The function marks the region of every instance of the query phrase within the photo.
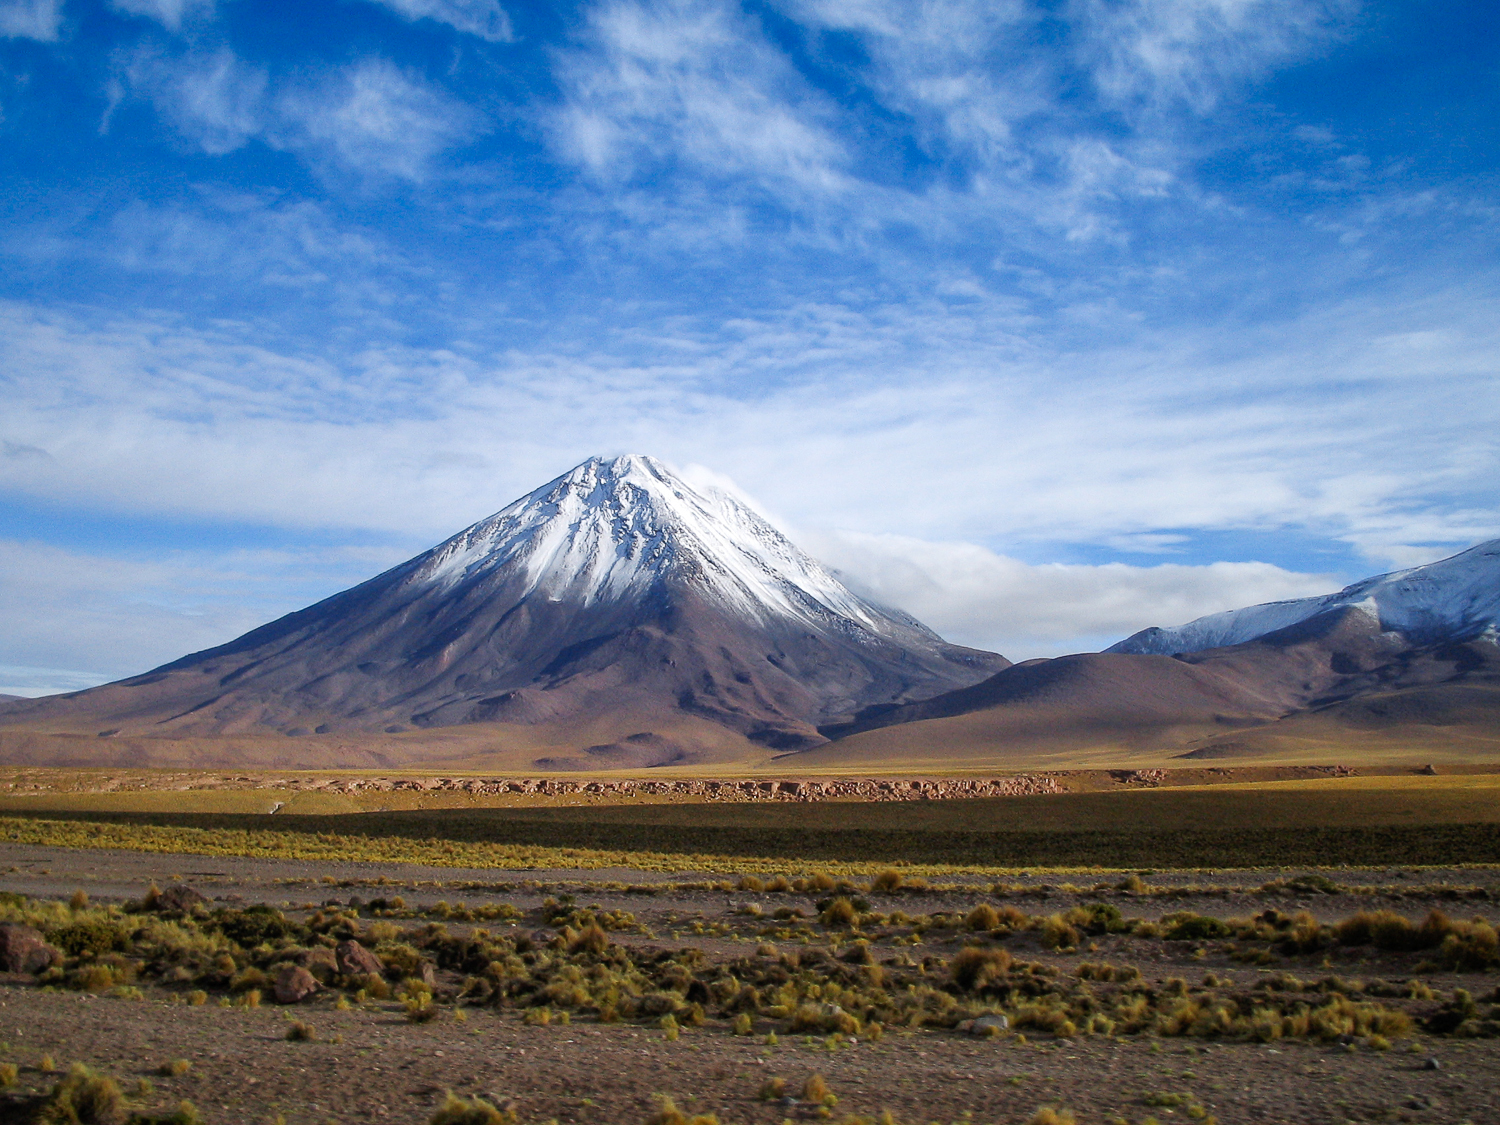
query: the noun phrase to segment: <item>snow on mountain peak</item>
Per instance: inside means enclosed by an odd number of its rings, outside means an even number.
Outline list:
[[[1438,562],[1363,579],[1336,593],[1312,598],[1275,602],[1209,615],[1176,627],[1145,629],[1110,647],[1105,652],[1175,655],[1242,643],[1335,609],[1355,608],[1373,617],[1384,631],[1404,633],[1415,640],[1474,637],[1494,631],[1500,623],[1500,540],[1491,540]]]
[[[716,488],[695,488],[653,457],[632,454],[611,458],[593,457],[414,560],[412,580],[452,587],[493,574],[501,567],[524,572],[527,584],[523,595],[539,594],[552,601],[591,605],[642,597],[669,576],[757,620],[787,616],[824,627],[840,616],[880,633],[888,633],[891,620],[855,595],[740,500]]]

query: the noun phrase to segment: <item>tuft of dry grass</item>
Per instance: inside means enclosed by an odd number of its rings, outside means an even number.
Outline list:
[[[429,1125],[515,1125],[517,1118],[515,1110],[508,1106],[502,1109],[477,1096],[471,1099],[464,1099],[448,1091],[442,1104],[429,1120]]]
[[[85,1065],[78,1063],[71,1067],[67,1075],[55,1085],[33,1119],[36,1125],[125,1125],[128,1111],[123,1093],[113,1079],[95,1075]]]
[[[316,1032],[312,1025],[302,1020],[292,1020],[288,1026],[285,1037],[288,1041],[297,1042],[312,1042],[317,1040]]]
[[[826,1080],[820,1073],[814,1072],[805,1080],[802,1090],[802,1100],[815,1105],[826,1105],[833,1104],[829,1099],[835,1099],[833,1093]]]
[[[964,991],[980,991],[1004,983],[1012,963],[1012,956],[1004,949],[983,949],[970,947],[962,950],[956,955],[949,969],[955,982]]]
[[[645,1125],[720,1125],[716,1114],[709,1113],[689,1116],[679,1109],[670,1097],[662,1096],[656,1112],[646,1119]]]

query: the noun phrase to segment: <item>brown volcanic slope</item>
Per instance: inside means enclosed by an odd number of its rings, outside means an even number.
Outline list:
[[[1379,752],[1423,757],[1500,757],[1500,649],[1487,639],[1414,646],[1359,611],[1345,607],[1239,645],[1174,657],[1109,653],[1080,655],[1015,664],[982,683],[917,703],[859,716],[854,723],[822,728],[835,742],[786,759],[808,769],[911,768],[924,761],[952,766],[1043,766],[1176,757],[1337,757]]]
[[[231,641],[136,677],[82,692],[0,707],[0,760],[105,758],[135,764],[190,758],[200,765],[227,764],[387,765],[435,759],[560,768],[623,768],[765,756],[765,749],[793,749],[823,741],[815,728],[874,705],[903,703],[969,684],[1009,664],[1001,656],[948,645],[914,620],[862,601],[742,504],[723,494],[698,492],[647,457],[586,463],[434,549],[376,578]],[[38,735],[74,735],[68,749]],[[81,751],[77,736],[108,739]],[[422,735],[466,727],[459,737]],[[164,746],[160,739],[189,740],[193,745]]]

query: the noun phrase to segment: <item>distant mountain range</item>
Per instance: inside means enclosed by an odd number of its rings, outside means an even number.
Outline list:
[[[0,762],[314,767],[439,762],[477,767],[591,769],[743,761],[790,753],[807,768],[939,768],[1145,754],[1212,758],[1317,753],[1342,747],[1462,745],[1481,753],[1500,753],[1500,540],[1440,562],[1368,579],[1324,597],[1255,606],[1138,633],[1102,652],[1012,664],[1000,655],[950,645],[908,615],[860,598],[743,503],[719,490],[696,488],[646,456],[592,459],[430,550],[360,585],[214,648],[114,684],[39,700],[0,703]]]
[[[1105,650],[1112,653],[1149,653],[1175,655],[1240,644],[1348,607],[1366,614],[1383,632],[1398,633],[1410,644],[1471,639],[1487,635],[1493,640],[1500,623],[1500,540],[1483,543],[1450,558],[1430,564],[1364,579],[1332,595],[1269,603],[1210,615],[1173,628],[1147,628]]]
[[[1104,651],[1015,664],[981,683],[901,707],[872,710],[847,723],[822,728],[836,742],[809,755],[833,765],[846,758],[892,761],[941,753],[945,761],[985,759],[997,746],[1034,755],[1155,749],[1201,760],[1310,752],[1362,753],[1361,746],[1421,753],[1434,746],[1492,755],[1500,753],[1500,649],[1496,642],[1500,603],[1500,544],[1497,539],[1440,562],[1367,579],[1324,597],[1270,603],[1208,616],[1178,627],[1146,629]]]

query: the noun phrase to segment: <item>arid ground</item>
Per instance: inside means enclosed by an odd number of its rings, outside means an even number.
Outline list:
[[[377,831],[357,813],[309,817],[82,809],[73,798],[9,798],[0,830],[0,921],[29,922],[60,954],[56,965],[0,982],[0,1062],[17,1068],[0,1120],[29,1120],[72,1063],[115,1080],[133,1111],[161,1120],[187,1099],[205,1123],[429,1122],[451,1090],[473,1114],[478,1097],[520,1123],[675,1121],[660,1101],[725,1122],[832,1120],[1028,1123],[1048,1107],[1084,1122],[1500,1122],[1500,866],[1392,863],[1340,867],[1306,861],[1251,867],[1141,862],[1139,851],[1154,834],[1171,854],[1172,824],[1217,815],[1221,844],[1252,828],[1295,837],[1318,823],[1347,829],[1343,846],[1372,849],[1383,835],[1435,850],[1494,828],[1492,777],[1425,778],[1409,773],[1388,778],[1272,781],[975,800],[716,806],[692,804],[412,810]],[[1132,849],[1131,864],[1003,866],[954,853],[952,839],[997,837],[1024,802],[1036,802],[1024,832],[1044,837],[1083,827],[1097,850]],[[933,854],[789,856],[779,835],[801,819],[815,840],[850,831]],[[589,857],[581,867],[555,863],[583,840],[494,842],[500,815],[531,833],[590,822]],[[276,981],[304,965],[320,987],[298,1003],[276,1003]],[[352,940],[379,958],[378,973],[362,975],[337,958]],[[698,851],[639,851],[654,825],[667,843],[703,833]],[[331,822],[360,823],[347,838],[328,835]],[[193,887],[204,901],[150,893]],[[97,846],[137,838],[149,849]],[[458,818],[444,840],[439,815]]]

